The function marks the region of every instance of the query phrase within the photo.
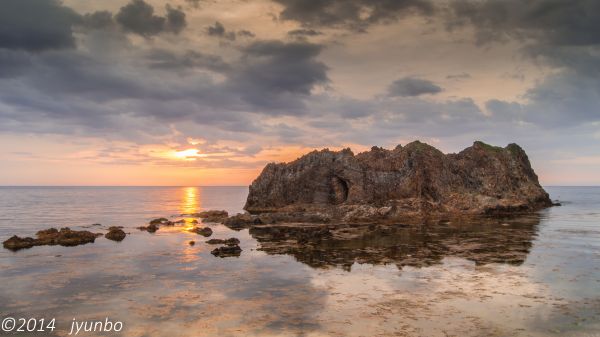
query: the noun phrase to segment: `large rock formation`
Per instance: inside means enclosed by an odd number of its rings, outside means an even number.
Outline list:
[[[290,163],[268,164],[250,187],[245,209],[251,213],[278,212],[313,212],[347,220],[451,214],[493,214],[535,210],[552,205],[548,195],[541,186],[524,150],[516,144],[510,144],[504,148],[491,146],[479,141],[457,154],[445,154],[429,145],[416,141],[403,147],[399,145],[393,150],[374,147],[369,151],[354,155],[350,149],[339,151],[324,150],[311,152]]]

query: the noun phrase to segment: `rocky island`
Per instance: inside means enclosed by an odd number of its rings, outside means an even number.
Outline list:
[[[540,185],[537,177],[524,150],[516,144],[510,144],[504,148],[493,146],[477,141],[471,146],[456,154],[446,154],[427,144],[416,141],[404,146],[398,145],[393,151],[374,146],[370,151],[355,155],[349,148],[339,151],[322,150],[309,153],[290,163],[268,164],[250,186],[249,193],[244,209],[250,213],[271,216],[300,213],[318,218],[347,221],[366,221],[420,217],[464,215],[496,215],[535,211],[552,205],[549,195]]]

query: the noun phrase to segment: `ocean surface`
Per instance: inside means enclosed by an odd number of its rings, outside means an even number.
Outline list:
[[[464,336],[600,336],[600,187],[546,187],[552,198],[563,204],[531,215],[501,219],[491,224],[444,223],[434,226],[398,226],[346,240],[334,240],[305,249],[286,247],[268,235],[244,230],[236,231],[219,224],[207,224],[215,231],[211,238],[240,238],[243,251],[239,257],[218,258],[209,253],[214,247],[205,243],[205,238],[186,230],[187,226],[163,227],[153,234],[134,229],[159,216],[179,220],[181,215],[211,209],[225,209],[231,214],[241,212],[248,191],[246,187],[0,187],[0,240],[4,241],[13,235],[34,236],[36,231],[52,227],[67,227],[105,233],[108,226],[122,226],[129,234],[123,242],[114,242],[101,237],[93,243],[74,247],[42,246],[16,251],[0,249],[0,318],[32,318],[56,321],[54,331],[17,333],[12,335],[68,336],[73,321],[119,321],[124,325],[120,332],[79,332],[87,336]]]

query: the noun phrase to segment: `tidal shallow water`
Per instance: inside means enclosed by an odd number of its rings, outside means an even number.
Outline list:
[[[600,187],[547,187],[547,191],[564,205],[529,215],[476,223],[449,222],[425,226],[383,226],[335,228],[335,236],[322,241],[297,244],[306,234],[295,227],[235,231],[219,224],[207,224],[215,231],[211,238],[240,238],[243,251],[239,257],[217,258],[209,253],[215,247],[204,243],[205,238],[185,230],[187,226],[164,227],[152,234],[134,229],[157,217],[181,219],[180,215],[211,209],[223,209],[231,213],[241,212],[247,192],[247,187],[108,187],[70,188],[0,187],[0,241],[13,235],[32,236],[39,230],[58,226],[104,233],[109,226],[123,226],[128,235],[122,243],[100,238],[94,243],[74,247],[42,246],[15,252],[0,249],[0,317],[57,319],[53,333],[24,333],[20,335],[68,336],[73,319],[122,321],[124,326],[120,333],[85,333],[90,336],[489,336],[600,336]]]

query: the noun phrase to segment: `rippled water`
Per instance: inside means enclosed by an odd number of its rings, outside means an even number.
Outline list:
[[[56,331],[36,334],[67,336],[73,319],[123,321],[123,332],[104,334],[108,336],[282,336],[600,336],[600,188],[548,187],[550,195],[564,204],[532,215],[474,223],[452,222],[426,226],[380,225],[329,228],[335,235],[325,238],[311,236],[313,229],[281,226],[235,231],[218,224],[208,224],[214,231],[213,238],[239,237],[243,251],[240,257],[216,258],[209,253],[214,247],[204,244],[204,238],[178,227],[163,227],[153,235],[134,228],[162,215],[178,220],[180,214],[210,209],[224,209],[231,213],[241,212],[247,192],[246,187],[128,188],[0,188],[0,239],[4,241],[13,234],[32,236],[37,230],[63,226],[101,232],[111,225],[123,226],[132,234],[119,244],[99,237],[95,243],[75,247],[41,246],[15,252],[0,250],[0,317],[56,318]],[[89,227],[93,223],[102,223],[102,227]],[[191,239],[197,242],[194,247],[187,244]]]

